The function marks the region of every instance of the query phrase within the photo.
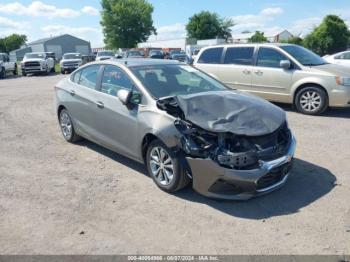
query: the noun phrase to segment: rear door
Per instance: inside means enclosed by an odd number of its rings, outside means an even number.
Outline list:
[[[200,55],[196,63],[195,62],[195,67],[211,75],[216,78],[217,78],[218,70],[218,65],[221,64],[222,60],[223,51],[224,47],[212,47],[214,48],[209,48],[204,50]]]
[[[218,65],[216,74],[219,80],[226,84],[226,85],[235,89],[239,89],[245,91],[250,91],[252,82],[252,70],[253,64],[254,46],[249,46],[245,47],[239,46],[241,47],[227,47],[222,64]]]
[[[71,115],[79,131],[89,138],[96,139],[97,137],[98,129],[96,121],[96,111],[97,105],[96,103],[99,92],[95,89],[97,89],[99,76],[101,67],[100,65],[90,65],[76,72],[72,77],[72,83],[67,91],[69,93],[70,97],[67,104],[67,108]]]
[[[264,98],[271,101],[282,102],[289,102],[290,98],[290,89],[292,81],[293,74],[296,68],[293,65],[291,60],[292,67],[287,70],[280,67],[280,61],[285,60],[289,60],[285,55],[276,48],[270,47],[260,47],[257,56],[256,61],[256,65],[253,70],[252,75],[252,85],[251,92]]]
[[[136,92],[136,87],[125,71],[118,67],[113,65],[106,65],[104,67],[101,79],[100,92],[96,101],[99,106],[97,107],[96,120],[96,124],[98,127],[98,136],[99,142],[108,147],[132,158],[137,158],[137,154],[139,150],[138,133],[138,105],[134,104],[130,106],[123,105],[117,96],[119,90],[123,89]]]

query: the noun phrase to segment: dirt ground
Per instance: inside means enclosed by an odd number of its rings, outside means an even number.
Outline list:
[[[296,113],[288,106],[283,107],[288,113],[289,123],[298,141],[295,164],[292,175],[285,187],[266,196],[243,202],[210,200],[197,194],[190,188],[173,195],[160,191],[146,174],[143,166],[87,141],[74,145],[65,142],[59,130],[54,108],[54,84],[64,76],[54,75],[4,79],[0,81],[0,254],[316,254],[350,254],[350,109],[331,110],[324,116],[307,116]]]

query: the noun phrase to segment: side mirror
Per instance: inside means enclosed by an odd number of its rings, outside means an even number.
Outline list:
[[[290,60],[281,60],[280,63],[280,67],[284,69],[285,70],[289,70],[291,68],[291,64]]]
[[[121,102],[125,105],[127,105],[130,101],[132,94],[132,92],[128,90],[122,89],[117,92],[117,96]]]

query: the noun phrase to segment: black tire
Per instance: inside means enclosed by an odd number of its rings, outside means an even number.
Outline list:
[[[51,73],[55,73],[55,67],[51,68],[51,72],[50,70]]]
[[[26,72],[22,71],[22,76],[27,76]]]
[[[160,140],[156,139],[149,144],[146,154],[146,164],[148,173],[158,187],[162,190],[168,193],[172,193],[177,191],[187,186],[190,182],[190,178],[186,174],[184,168],[182,164],[183,162],[180,155],[176,155],[163,143]],[[154,148],[162,148],[170,157],[172,162],[173,168],[173,177],[171,181],[168,185],[161,184],[159,180],[155,176],[152,171],[150,161],[151,163],[151,153]]]
[[[294,104],[297,110],[298,111],[304,114],[311,115],[317,115],[321,114],[328,109],[328,97],[326,93],[322,88],[315,86],[308,86],[310,87],[305,87],[299,90],[296,95],[295,98]],[[310,102],[312,104],[308,104],[305,99],[307,97],[312,97],[310,96],[315,96],[315,98],[309,98],[311,99],[315,99]]]
[[[6,72],[4,67],[1,67],[0,72],[0,79],[4,79],[6,75]]]
[[[59,123],[62,134],[64,138],[67,142],[74,143],[80,140],[81,140],[81,138],[80,136],[76,134],[74,127],[73,122],[67,110],[66,109],[62,109],[59,114]],[[70,122],[71,130],[71,132],[68,136],[65,132],[62,123],[64,121],[63,119],[63,115],[65,114],[67,116]]]
[[[16,64],[13,72],[13,76],[14,74],[15,76],[18,75],[18,71],[17,66]]]
[[[65,74],[65,71],[61,69],[61,74]]]

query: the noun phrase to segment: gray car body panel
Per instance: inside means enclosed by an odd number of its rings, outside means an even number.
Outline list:
[[[137,91],[141,93],[142,97],[141,103],[130,108],[124,105],[117,97],[106,94],[99,91],[87,88],[73,82],[71,79],[74,73],[69,77],[62,80],[55,86],[56,91],[57,111],[63,106],[67,109],[71,116],[76,132],[80,135],[90,140],[111,150],[126,156],[141,163],[144,163],[142,143],[147,135],[151,135],[155,136],[159,139],[169,148],[175,151],[178,150],[179,139],[182,135],[174,125],[175,117],[158,108],[156,101],[138,79],[134,75],[128,66],[136,64],[144,65],[171,64],[178,64],[180,63],[167,60],[145,59],[129,59],[125,60],[112,60],[90,63],[81,67],[77,70],[83,70],[85,67],[96,64],[101,65],[113,65],[118,67],[124,71],[130,78],[133,82]],[[210,197],[232,199],[247,199],[258,193],[253,185],[259,177],[263,176],[268,170],[264,167],[253,170],[240,171],[221,167],[210,159],[195,159],[188,155],[186,159],[192,171],[193,179],[193,186],[195,190],[202,194]],[[207,182],[221,177],[229,177],[229,179],[248,180],[248,193],[234,196],[213,195],[208,193]],[[288,156],[285,157],[291,162],[295,146],[293,143],[293,150],[289,150]],[[105,106],[100,109],[97,105],[98,102],[102,102]],[[271,106],[272,110],[277,110],[267,102]],[[283,119],[285,122],[285,116],[283,111]]]

